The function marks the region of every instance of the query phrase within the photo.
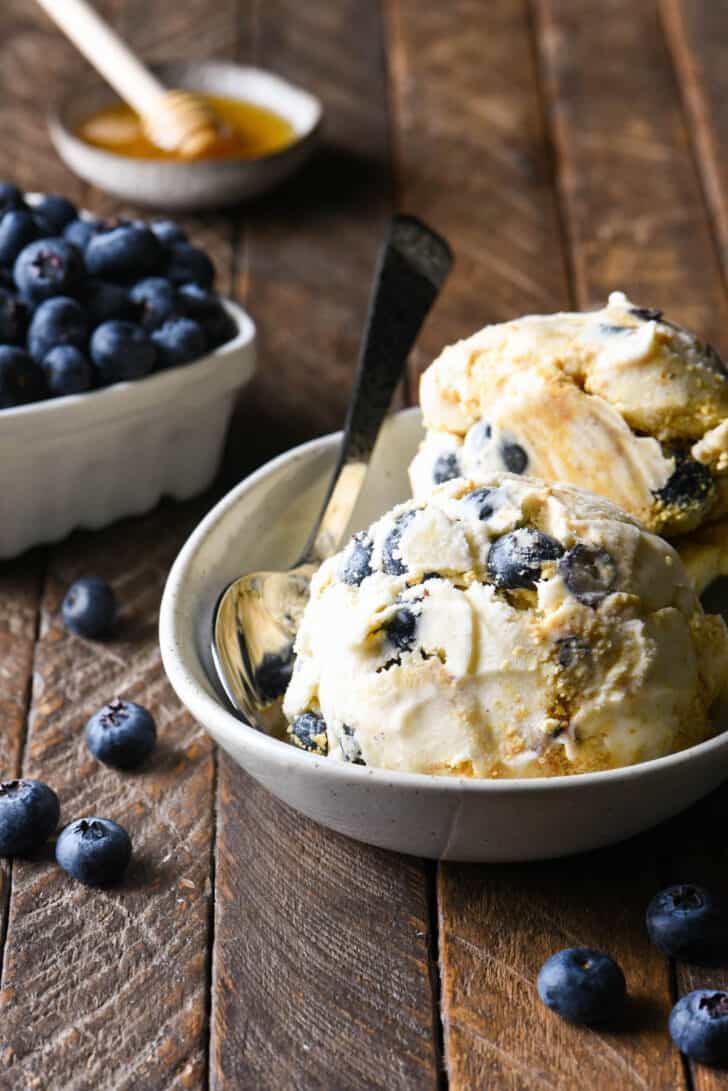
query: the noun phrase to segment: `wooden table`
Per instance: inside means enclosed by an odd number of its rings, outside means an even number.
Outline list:
[[[375,253],[387,217],[396,207],[423,215],[451,239],[458,266],[420,341],[403,399],[416,397],[416,374],[446,342],[520,313],[602,303],[610,289],[623,288],[727,348],[725,283],[728,235],[728,1],[711,0],[328,0],[103,0],[104,12],[144,54],[155,58],[219,56],[272,67],[318,92],[327,106],[326,145],[305,173],[276,195],[230,214],[191,220],[185,225],[215,254],[221,289],[241,299],[260,325],[260,374],[238,413],[216,492],[186,506],[165,505],[146,516],[0,566],[0,776],[38,775],[58,788],[66,820],[90,811],[118,819],[133,832],[137,861],[123,888],[98,893],[73,885],[47,860],[0,865],[0,1089],[317,1089],[321,1088],[727,1089],[727,1076],[684,1063],[667,1038],[666,1018],[675,997],[695,986],[726,984],[728,973],[669,963],[647,944],[642,917],[650,893],[673,877],[725,882],[728,791],[719,792],[689,815],[627,845],[575,860],[531,866],[465,866],[402,858],[331,835],[277,803],[209,743],[176,700],[163,675],[156,643],[156,612],[168,567],[189,531],[222,490],[277,451],[341,424]],[[41,112],[78,72],[79,61],[28,0],[0,2],[0,173],[31,189],[59,189],[103,213],[121,210],[65,172],[52,152]],[[546,1012],[535,997],[534,976],[547,954],[574,941],[605,948],[621,961],[633,1000],[623,1029],[606,1034],[574,1029]],[[152,707],[161,729],[161,746],[149,772],[122,777],[89,759],[80,731],[88,715],[115,693]],[[119,639],[99,647],[68,636],[58,618],[63,589],[84,571],[110,578],[126,608]]]

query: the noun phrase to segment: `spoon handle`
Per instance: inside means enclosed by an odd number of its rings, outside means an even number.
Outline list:
[[[452,265],[452,253],[446,241],[416,217],[398,214],[391,221],[388,236],[379,255],[354,385],[338,459],[323,506],[302,556],[301,561],[321,560],[335,552],[349,523],[381,425],[388,411],[393,394],[403,374],[409,353]]]

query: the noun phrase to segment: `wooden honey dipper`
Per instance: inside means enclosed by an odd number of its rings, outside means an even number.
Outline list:
[[[223,126],[205,99],[197,93],[164,87],[86,0],[38,0],[39,4],[107,82],[137,112],[151,141],[160,148],[190,159],[202,157],[220,138]]]

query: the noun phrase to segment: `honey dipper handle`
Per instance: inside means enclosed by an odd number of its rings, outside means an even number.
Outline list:
[[[39,4],[107,82],[141,117],[154,114],[166,92],[165,88],[148,70],[114,31],[85,0],[36,0]]]

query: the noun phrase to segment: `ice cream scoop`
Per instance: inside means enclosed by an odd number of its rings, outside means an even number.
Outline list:
[[[728,376],[718,353],[686,330],[664,318],[660,311],[635,306],[622,293],[614,292],[605,308],[592,312],[529,316],[489,327],[445,349],[422,376],[420,395],[427,436],[410,469],[415,497],[426,497],[437,485],[460,474],[477,477],[500,471],[529,474],[550,481],[564,481],[606,496],[658,533],[676,537],[728,512]]]
[[[531,777],[598,771],[639,763],[703,741],[714,732],[711,713],[728,676],[728,634],[721,618],[705,614],[675,549],[604,499],[566,485],[550,484],[511,474],[495,474],[476,482],[461,478],[436,488],[428,499],[400,504],[355,538],[316,573],[295,644],[296,663],[284,703],[290,742],[331,759],[403,771],[470,777]]]

